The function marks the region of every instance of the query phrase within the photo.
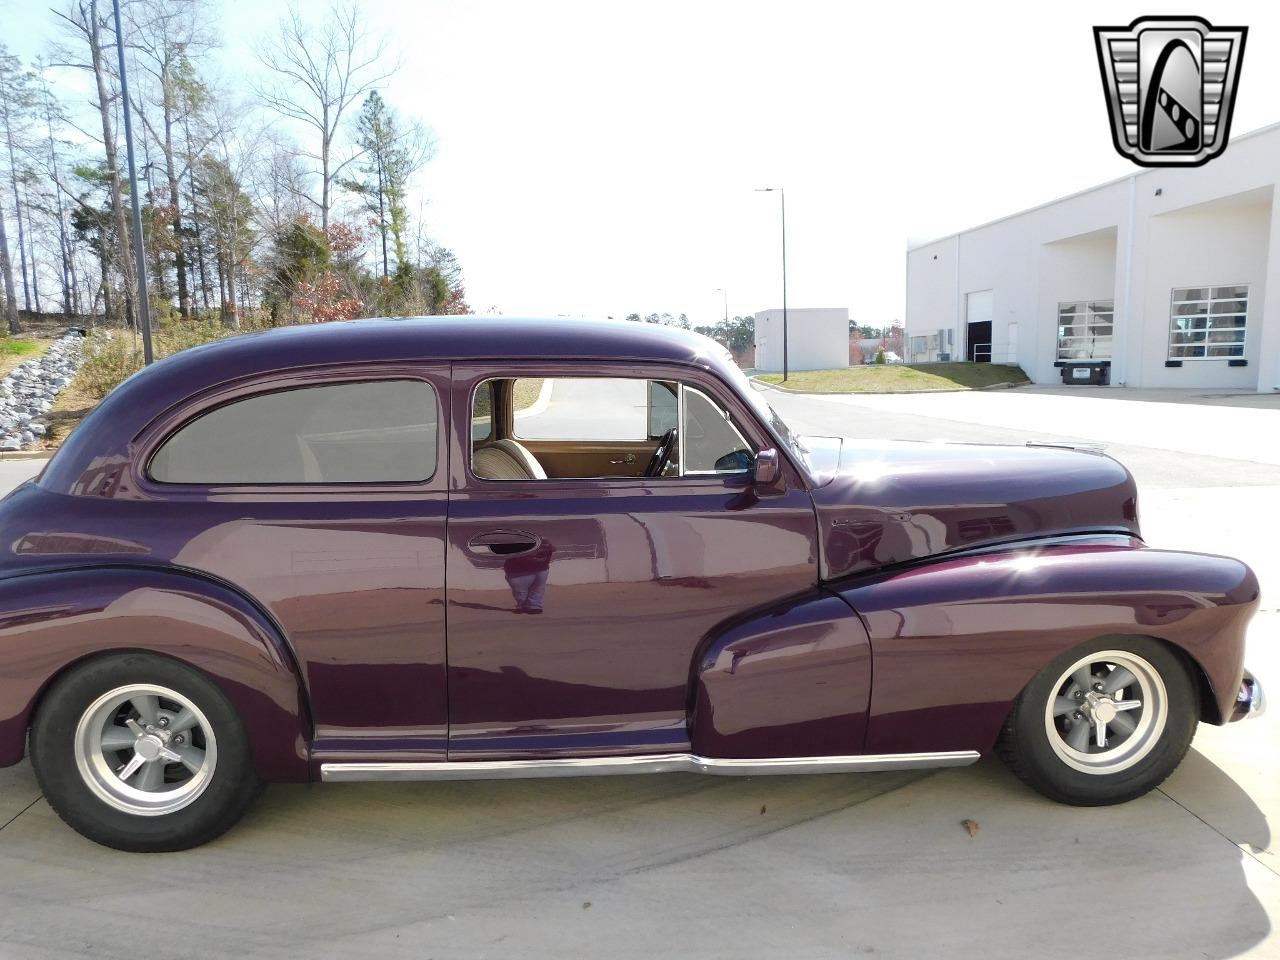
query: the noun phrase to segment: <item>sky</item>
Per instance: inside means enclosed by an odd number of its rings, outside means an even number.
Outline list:
[[[1217,24],[1250,27],[1233,124],[1236,135],[1280,121],[1280,3],[1204,3],[1158,7],[1086,2],[980,3],[667,0],[570,2],[534,0],[362,0],[369,33],[388,37],[404,64],[381,91],[396,108],[431,127],[439,149],[416,183],[430,235],[458,254],[471,307],[511,315],[624,316],[629,313],[686,313],[695,324],[713,324],[723,313],[746,314],[782,305],[780,194],[755,192],[765,186],[785,187],[788,303],[793,307],[848,307],[855,321],[880,327],[903,317],[906,248],[1139,170],[1113,149],[1091,27],[1127,23],[1138,15],[1195,13]],[[228,78],[256,72],[251,40],[273,29],[287,0],[214,0],[224,45],[218,56]],[[0,0],[9,48],[30,59],[57,30],[47,2]],[[328,3],[304,0],[304,13],[323,17]]]

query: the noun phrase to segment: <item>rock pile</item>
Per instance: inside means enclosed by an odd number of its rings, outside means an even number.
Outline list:
[[[77,332],[69,332],[58,339],[42,357],[25,361],[0,383],[0,452],[33,448],[46,433],[46,428],[41,419],[51,408],[56,397],[71,381],[83,360],[84,337]]]

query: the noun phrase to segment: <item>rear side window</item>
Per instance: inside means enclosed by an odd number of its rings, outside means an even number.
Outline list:
[[[164,483],[222,484],[322,484],[411,482],[428,480],[435,472],[439,409],[433,387],[416,379],[331,384],[256,395],[224,405],[183,426],[166,441],[151,459],[148,471],[153,480]]]

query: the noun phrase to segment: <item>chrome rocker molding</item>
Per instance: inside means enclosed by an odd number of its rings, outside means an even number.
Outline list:
[[[725,776],[782,775],[902,770],[970,765],[980,758],[977,751],[785,758],[739,759],[706,758],[686,753],[591,758],[485,761],[322,763],[321,779],[326,782],[503,779],[669,773],[681,772]]]

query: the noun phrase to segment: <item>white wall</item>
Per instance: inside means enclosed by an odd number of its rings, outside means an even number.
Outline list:
[[[820,370],[847,367],[849,354],[848,308],[789,308],[788,313],[788,366],[790,370]],[[754,313],[755,327],[756,369],[769,372],[781,371],[783,366],[783,311],[778,308]]]
[[[1136,359],[1140,382],[1143,387],[1235,387],[1252,390],[1256,384],[1271,221],[1271,203],[1180,211],[1153,217],[1149,221],[1144,253],[1145,271],[1142,336],[1136,358],[1131,356],[1131,370]],[[1230,285],[1249,284],[1249,300],[1245,352],[1248,367],[1230,367],[1226,359],[1185,359],[1181,368],[1167,368],[1171,290],[1178,287]]]

